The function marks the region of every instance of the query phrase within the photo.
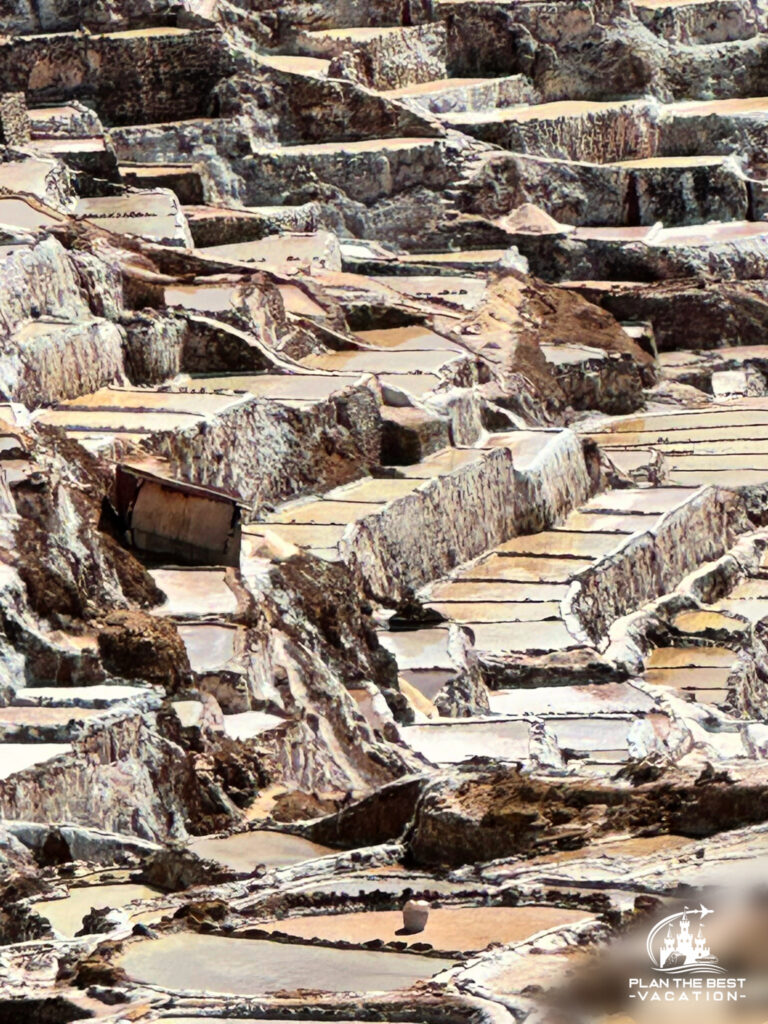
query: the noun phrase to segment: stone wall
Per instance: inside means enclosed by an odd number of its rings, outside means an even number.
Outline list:
[[[247,205],[261,205],[284,202],[287,195],[296,194],[319,182],[330,184],[343,191],[350,200],[368,205],[406,190],[418,188],[439,190],[448,186],[453,179],[457,154],[452,151],[449,143],[436,142],[420,142],[388,148],[314,150],[303,146],[256,154],[249,159],[247,166]]]
[[[23,93],[16,92],[0,94],[0,142],[8,146],[23,146],[30,141],[31,133],[30,122],[27,113],[25,99]]]
[[[5,818],[44,822],[61,821],[101,828],[149,840],[186,837],[184,822],[189,819],[198,786],[189,760],[183,749],[157,735],[155,725],[140,714],[134,713],[121,719],[114,717],[109,726],[92,728],[86,737],[76,742],[77,753],[66,754],[0,781],[0,815]]]
[[[447,77],[446,60],[446,33],[442,21],[375,36],[369,40],[348,42],[342,38],[334,41],[332,62],[328,73],[333,77],[349,77],[376,90],[397,89],[411,85],[440,80]]]
[[[482,459],[452,473],[427,482],[403,498],[388,503],[383,509],[353,523],[341,541],[341,553],[371,595],[391,602],[405,599],[419,588],[520,533],[537,532],[552,525],[589,496],[592,488],[582,443],[568,431],[557,434],[524,471],[516,471],[511,450],[502,447],[485,453]]]
[[[0,393],[7,399],[20,402],[31,409],[78,397],[111,383],[120,384],[125,382],[123,363],[123,337],[121,329],[108,320],[94,320],[68,324],[37,322],[28,324],[6,340],[0,380]]]
[[[626,200],[628,185],[628,172],[621,167],[582,163],[574,163],[512,153],[496,154],[484,163],[479,171],[464,188],[460,201],[464,211],[490,218],[499,217],[528,202],[542,209],[560,223],[571,225],[608,225],[625,223],[627,217]]]
[[[587,111],[578,115],[571,113],[545,118],[489,120],[463,126],[473,136],[515,152],[568,160],[602,163],[651,157],[657,154],[659,132],[657,124],[660,106],[652,101],[630,101],[603,110]]]
[[[219,488],[256,507],[286,499],[309,489],[326,490],[359,477],[379,461],[381,441],[381,421],[377,401],[372,391],[362,385],[342,389],[326,401],[298,409],[264,399],[253,398],[237,404],[223,413],[187,430],[152,435],[144,444],[148,449],[169,459],[171,474],[184,481]]]
[[[74,321],[90,317],[91,311],[80,289],[78,275],[63,248],[55,239],[49,237],[34,246],[15,248],[0,258],[0,328],[4,334],[11,334],[28,321],[43,316],[54,316],[59,320]]]
[[[708,486],[664,516],[653,530],[633,535],[620,550],[601,559],[580,574],[571,586],[565,605],[567,613],[586,638],[595,644],[604,638],[613,622],[649,601],[673,590],[686,575],[702,563],[720,558],[734,542],[738,535],[752,528],[742,498],[734,492]]]
[[[211,113],[211,89],[230,71],[228,53],[217,31],[177,32],[170,34],[89,35],[77,33],[6,39],[0,46],[0,90],[23,91],[29,104],[45,106],[77,99],[95,107],[100,117],[108,124],[148,123],[189,118]]]
[[[35,0],[0,0],[0,20],[6,33],[20,35],[74,31],[83,26],[94,32],[107,31],[173,23],[173,17],[168,0],[111,0],[95,3],[90,0],[46,0],[42,3]]]
[[[663,6],[657,9],[640,6],[636,8],[638,18],[655,33],[670,42],[689,44],[711,44],[750,38],[756,35],[758,27],[754,0],[707,0],[707,3],[693,3],[676,6]]]
[[[128,378],[132,384],[158,384],[177,375],[181,368],[181,354],[186,325],[183,319],[160,314],[156,310],[148,309],[123,317],[122,325],[125,336],[125,367]]]
[[[648,166],[630,168],[616,164],[573,163],[557,159],[512,153],[495,155],[486,161],[464,187],[459,201],[465,211],[491,218],[501,216],[524,204],[534,204],[562,224],[580,226],[652,226],[661,220],[667,227],[699,224],[711,220],[747,220],[750,201],[744,176],[735,161],[695,164],[688,166]]]

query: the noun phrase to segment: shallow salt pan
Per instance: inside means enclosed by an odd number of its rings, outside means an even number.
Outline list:
[[[541,687],[495,691],[489,697],[491,711],[500,714],[541,714],[607,712],[646,712],[654,708],[653,700],[635,687],[627,683],[608,683],[597,685]]]
[[[233,615],[238,611],[237,597],[227,582],[227,569],[198,569],[168,568],[149,571],[156,584],[165,595],[166,599],[163,605],[153,610],[154,614],[178,617],[193,617],[210,614]]]
[[[65,899],[43,901],[34,905],[34,910],[49,921],[55,930],[68,938],[73,937],[82,926],[82,919],[93,908],[121,908],[136,900],[152,899],[160,891],[144,885],[125,883],[127,884],[101,885],[73,888]]]
[[[488,721],[470,722],[458,720],[454,723],[408,726],[402,730],[406,742],[434,763],[455,764],[476,756],[486,756],[509,761],[527,760],[529,752],[529,725],[522,721],[508,721],[492,722]]]
[[[410,935],[402,933],[403,915],[398,911],[368,911],[353,913],[316,915],[272,922],[265,925],[278,931],[301,937],[348,941],[361,943],[376,939],[385,941],[428,942],[437,950],[480,951],[493,942],[507,943],[523,941],[538,932],[585,919],[585,912],[552,907],[457,907],[432,909],[424,931]]]
[[[189,848],[200,857],[215,860],[237,871],[249,872],[261,864],[271,867],[282,867],[323,856],[334,851],[329,848],[311,842],[298,836],[263,830],[255,830],[225,837],[196,839]]]
[[[647,660],[648,668],[676,668],[692,666],[713,667],[731,667],[737,658],[736,652],[724,647],[660,647],[654,649]]]
[[[41,743],[5,743],[0,745],[0,779],[6,779],[15,774],[43,763],[65,753],[69,753],[72,749],[69,744]]]
[[[151,984],[169,988],[244,995],[299,989],[330,991],[389,991],[409,987],[416,981],[426,979],[451,966],[451,961],[408,954],[387,953],[364,950],[346,950],[186,933],[182,933],[132,945],[120,962],[130,977]]]

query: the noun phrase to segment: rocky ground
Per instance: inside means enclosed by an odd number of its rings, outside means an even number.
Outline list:
[[[0,1023],[265,1021],[493,1024],[647,1020],[626,990],[636,938],[682,901],[737,914],[727,968],[754,983],[744,1020],[767,1016],[763,882],[768,851],[768,6],[761,0],[288,0],[108,0],[0,1],[0,877]],[[403,926],[408,901],[429,903],[427,923]],[[698,1021],[735,1019],[717,1005],[697,1008]]]

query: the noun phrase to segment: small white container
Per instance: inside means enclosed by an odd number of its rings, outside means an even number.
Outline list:
[[[430,905],[427,901],[421,900],[409,900],[403,908],[403,921],[404,931],[411,934],[423,931],[427,923],[430,909]]]

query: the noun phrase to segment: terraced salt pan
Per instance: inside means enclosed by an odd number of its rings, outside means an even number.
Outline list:
[[[762,469],[717,469],[710,470],[694,468],[690,469],[682,469],[673,465],[670,470],[669,475],[670,482],[685,485],[695,482],[699,486],[713,485],[728,488],[758,485],[768,480],[768,468]]]
[[[622,512],[661,515],[677,507],[694,494],[699,488],[667,487],[655,487],[657,488],[616,490],[599,495],[585,503],[581,510],[588,513],[615,513]]]
[[[169,192],[153,192],[148,190],[120,196],[92,197],[78,199],[75,214],[113,231],[162,240],[174,239],[181,243],[190,243],[189,231],[175,195]]]
[[[0,728],[4,726],[51,726],[82,722],[99,714],[98,708],[79,708],[54,706],[40,707],[31,705],[0,708]]]
[[[458,470],[481,461],[483,457],[482,450],[474,449],[446,448],[422,461],[409,466],[398,467],[398,471],[403,477],[420,480],[430,480]],[[513,447],[513,455],[517,454]]]
[[[405,295],[411,295],[418,298],[445,300],[468,309],[475,307],[484,293],[486,286],[485,281],[472,277],[448,277],[421,275],[399,276],[370,278],[375,282],[386,286]]]
[[[410,670],[400,669],[399,676],[416,689],[427,700],[432,701],[445,684],[456,676],[458,670],[453,669],[420,669]]]
[[[51,743],[0,743],[0,779],[6,779],[15,774],[40,765],[63,754],[70,753],[72,749],[71,744]]]
[[[454,622],[465,623],[521,623],[536,622],[543,619],[560,618],[560,602],[519,602],[489,601],[482,598],[473,602],[448,601],[444,602],[430,602],[426,606]]]
[[[614,535],[618,545],[622,536],[644,531],[653,527],[660,517],[656,514],[634,514],[586,513],[578,511],[569,515],[561,526],[553,529],[567,531],[582,532],[591,534]]]
[[[285,154],[294,155],[317,155],[341,153],[376,153],[384,151],[400,151],[410,149],[421,149],[440,145],[438,140],[420,137],[401,137],[399,138],[374,139],[306,144],[276,147],[269,150],[270,154],[279,155]]]
[[[548,445],[556,438],[560,431],[549,429],[527,429],[508,432],[495,433],[487,436],[479,446],[486,450],[491,450],[497,448],[506,448],[512,452],[515,468],[521,471],[528,470],[542,454]]]
[[[701,485],[705,474],[727,473],[735,469],[759,478],[756,482],[745,478],[744,483],[759,482],[765,472],[760,465],[768,453],[768,422],[742,423],[734,410],[732,422],[688,423],[673,428],[655,424],[650,418],[641,431],[633,432],[629,430],[590,435],[603,447],[628,451],[635,449],[646,450],[652,447],[668,455],[671,468],[678,478],[671,481],[679,486]],[[749,464],[746,460],[727,462],[726,456],[747,456],[751,457]],[[710,462],[707,455],[719,455],[725,458]]]
[[[434,373],[450,361],[456,359],[460,349],[413,351],[407,349],[394,351],[352,350],[311,355],[301,361],[303,365],[331,372],[387,373],[391,374]]]
[[[441,91],[446,91],[457,88],[464,88],[475,85],[485,84],[494,79],[486,78],[447,78],[445,79],[438,79],[426,82],[413,84],[400,88],[382,91],[382,95],[392,99],[425,94]]]
[[[726,615],[715,611],[699,610],[685,610],[674,617],[673,624],[676,629],[693,634],[702,633],[713,630],[724,630],[736,632],[744,630],[743,624]]]
[[[386,503],[409,494],[419,486],[422,478],[408,479],[382,478],[368,478],[336,489],[330,492],[325,496],[325,500],[330,502],[334,501],[372,504],[373,505]]]
[[[768,580],[758,579],[746,579],[737,584],[730,592],[728,596],[714,603],[712,608],[735,613],[747,617],[751,622],[756,622],[768,615]]]
[[[680,455],[670,454],[668,462],[674,471],[692,471],[710,472],[734,470],[756,470],[763,471],[768,469],[768,446],[762,445],[763,453],[717,455],[709,452],[694,453],[687,455]]]
[[[547,531],[537,534],[516,537],[497,547],[496,551],[502,554],[515,554],[564,558],[585,558],[596,559],[601,557],[614,549],[620,541],[611,534],[568,532],[564,529],[559,531]]]
[[[145,414],[161,411],[192,414],[200,417],[219,412],[233,405],[238,404],[241,399],[228,395],[206,393],[109,386],[60,404],[59,408],[74,411],[86,410],[119,411],[138,411]]]
[[[324,856],[336,852],[327,847],[313,843],[299,836],[264,830],[255,830],[218,838],[206,838],[196,839],[189,844],[189,849],[202,858],[214,860],[239,872],[250,872],[261,863],[269,868],[283,867]]]
[[[760,96],[745,98],[739,97],[711,100],[693,100],[673,104],[666,108],[668,112],[678,116],[705,116],[715,114],[730,116],[749,115],[755,113],[768,113],[768,97]]]
[[[47,160],[28,157],[24,159],[4,161],[0,166],[0,188],[9,192],[18,192],[33,196],[45,196],[47,191],[47,181],[52,169],[51,162]],[[5,209],[5,204],[14,201],[26,202],[20,197],[4,196],[2,202]],[[54,216],[53,221],[62,220],[61,216]]]
[[[455,664],[448,651],[449,631],[444,628],[436,628],[410,631],[392,632],[382,631],[378,633],[379,642],[395,656],[400,670],[435,669],[454,669]]]
[[[258,397],[282,401],[291,401],[309,403],[326,400],[332,395],[359,381],[359,374],[343,375],[318,373],[299,374],[242,374],[194,376],[194,387],[206,391],[232,390],[250,393]]]
[[[35,418],[46,424],[62,428],[70,435],[89,433],[103,435],[107,434],[124,439],[132,435],[143,435],[158,431],[173,431],[182,430],[198,422],[200,418],[191,414],[167,412],[127,412],[115,410],[103,412],[87,409],[72,411],[65,409],[56,409],[44,412]]]
[[[266,923],[265,927],[299,937],[361,943],[377,939],[384,941],[427,942],[439,951],[480,951],[493,942],[503,943],[520,942],[539,932],[585,920],[585,911],[542,906],[521,907],[445,907],[432,909],[425,928],[420,932],[410,935],[404,932],[402,912],[396,911],[372,911],[336,914],[321,914]]]
[[[530,653],[544,653],[555,650],[565,650],[577,647],[579,643],[572,635],[562,621],[531,621],[521,622],[473,622],[468,627],[473,636],[473,647],[480,652],[500,652],[523,651]]]
[[[342,525],[290,524],[280,524],[272,532],[278,533],[282,539],[301,548],[310,550],[315,553],[324,552],[335,555],[346,528]],[[248,531],[250,535],[262,535],[264,530],[253,529]],[[266,529],[272,529],[270,524]]]
[[[156,585],[166,595],[163,604],[151,610],[153,614],[182,618],[195,618],[206,615],[217,615],[228,616],[235,615],[238,610],[238,602],[235,592],[228,584],[229,572],[225,569],[201,569],[166,568],[150,570],[150,574]]]
[[[356,337],[365,344],[373,347],[385,349],[395,349],[400,352],[407,351],[433,351],[466,353],[467,350],[444,336],[423,326],[415,325],[406,327],[373,330],[357,332]]]
[[[682,667],[680,668],[669,668],[647,669],[643,677],[645,682],[659,686],[664,686],[682,690],[701,690],[721,692],[725,693],[730,672],[729,668]]]
[[[55,409],[38,411],[34,417],[35,421],[62,428],[71,436],[81,440],[88,434],[95,445],[108,443],[116,439],[132,441],[154,431],[169,432],[182,430],[248,401],[248,396],[219,395],[201,392],[193,393],[109,387],[74,400],[61,403]]]
[[[31,204],[20,198],[2,196],[0,200],[0,224],[10,227],[34,231],[41,230],[58,224],[63,218],[51,212],[45,212],[37,209]]]
[[[664,716],[650,713],[643,719],[631,717],[597,717],[581,718],[575,717],[547,718],[547,727],[554,733],[559,747],[587,755],[593,754],[621,752],[626,757],[633,732],[646,725],[662,739],[669,733],[669,720]]]
[[[731,597],[717,601],[713,607],[744,616],[754,623],[758,622],[762,619],[768,617],[768,590],[764,598],[737,598]]]
[[[506,761],[526,761],[529,757],[530,723],[523,719],[459,719],[409,726],[402,730],[407,743],[429,760],[438,764],[455,764],[479,756]],[[561,749],[567,749],[582,757],[620,761],[626,759],[633,735],[651,731],[663,738],[669,731],[668,718],[651,714],[642,719],[627,715],[582,717],[563,717],[560,712],[546,719],[546,726]]]
[[[673,456],[693,454],[699,457],[710,454],[717,455],[752,455],[754,460],[760,459],[768,448],[765,427],[738,428],[731,433],[736,435],[748,432],[751,436],[747,438],[738,436],[727,438],[720,436],[692,439],[684,433],[672,440],[673,435],[668,435],[668,439],[659,440],[653,446],[666,455]],[[724,433],[721,429],[717,428],[716,434]]]
[[[662,229],[654,234],[649,244],[656,246],[698,246],[711,245],[748,238],[756,238],[768,235],[768,226],[765,222],[735,221],[733,222],[711,222],[701,226],[688,226]]]
[[[655,157],[623,161],[618,161],[611,165],[627,169],[662,168],[708,167],[716,167],[721,165],[730,158],[723,156],[710,156],[694,155],[692,156]]]
[[[529,754],[530,727],[526,721],[514,720],[493,722],[487,721],[470,721],[463,719],[445,723],[407,726],[402,729],[404,739],[412,748],[435,764],[457,764],[476,756],[485,756],[507,761],[527,761]]]
[[[493,712],[502,715],[532,714],[539,715],[606,713],[646,713],[654,709],[654,701],[635,686],[628,683],[606,683],[577,686],[557,686],[493,691],[489,696],[490,707]]]
[[[625,100],[611,101],[562,100],[544,104],[524,105],[490,111],[469,111],[447,116],[446,120],[455,125],[464,124],[482,123],[492,119],[496,121],[509,121],[524,122],[542,120],[553,120],[565,117],[580,117],[591,114],[596,114],[629,106],[633,102]],[[634,101],[639,108],[648,105],[640,101]]]
[[[720,667],[731,666],[736,658],[735,652],[725,647],[702,647],[658,647],[653,650],[647,660],[647,665],[652,668],[677,668],[694,666],[707,667]]]
[[[197,250],[203,257],[256,264],[289,274],[309,265],[321,267],[338,265],[338,248],[335,244],[335,236],[323,231],[308,233],[288,232],[284,234],[267,236],[257,240],[204,247]]]
[[[317,526],[336,525],[344,526],[371,511],[369,502],[325,500],[319,500],[305,503],[296,503],[289,506],[285,506],[281,512],[275,516],[274,522],[280,522],[282,526],[290,524],[313,524]]]
[[[54,929],[66,938],[71,938],[81,929],[83,917],[90,912],[92,908],[122,908],[134,901],[150,899],[159,894],[159,890],[140,884],[127,883],[123,884],[108,884],[71,888],[67,897],[57,900],[46,900],[34,904],[34,910],[49,921]]]
[[[584,850],[563,851],[555,855],[552,859],[563,860],[576,859],[583,855],[607,856],[620,856],[645,857],[661,851],[667,852],[682,849],[694,845],[696,841],[684,836],[668,834],[654,836],[636,837],[604,842],[596,841],[591,842],[589,848]]]
[[[278,727],[284,724],[285,719],[278,716],[258,711],[248,711],[224,716],[224,732],[232,739],[242,742]]]
[[[460,579],[452,580],[448,579],[434,584],[426,591],[433,600],[444,602],[474,602],[486,604],[490,602],[515,603],[528,602],[532,604],[555,602],[560,602],[568,593],[568,584],[515,583],[511,582],[478,580],[470,581]]]
[[[107,152],[104,138],[93,137],[95,138],[59,138],[37,139],[34,142],[35,151],[43,154],[54,155],[72,153],[95,152]]]
[[[167,307],[180,307],[201,312],[213,313],[226,312],[234,307],[236,297],[240,294],[240,284],[210,284],[204,285],[194,284],[192,285],[175,285],[165,289],[164,298]]]
[[[155,691],[148,687],[119,684],[95,684],[88,686],[40,686],[19,688],[15,693],[14,701],[17,705],[64,706],[75,706],[79,708],[104,708],[111,704],[144,696]]]
[[[410,987],[415,981],[429,978],[452,965],[451,961],[437,958],[362,950],[348,950],[188,933],[181,933],[131,945],[119,961],[131,978],[166,988],[247,995],[288,990],[307,989],[327,991],[388,991]]]
[[[417,399],[423,398],[435,390],[440,384],[444,383],[444,379],[434,373],[421,371],[410,373],[377,373],[377,378],[380,385],[391,389],[396,393],[405,393]]]
[[[96,38],[120,39],[152,37],[189,36],[193,30],[171,26],[158,26],[145,28],[124,30],[98,34]]]
[[[178,630],[186,648],[193,671],[203,673],[220,669],[236,658],[245,635],[242,628],[219,623],[193,623],[179,625]]]
[[[399,259],[400,263],[412,264],[461,266],[469,266],[476,265],[478,270],[497,264],[507,252],[503,249],[487,249],[485,250],[472,250],[411,254],[400,255]]]
[[[583,227],[579,226],[574,228],[570,234],[573,239],[580,240],[612,241],[621,242],[640,241],[647,242],[656,237],[657,227],[639,226],[627,226]]]
[[[547,583],[568,583],[576,573],[591,566],[592,560],[573,558],[554,558],[504,555],[494,553],[455,574],[455,579],[460,580]]]
[[[330,64],[329,60],[319,58],[290,55],[260,54],[258,58],[259,62],[278,70],[290,73],[317,75],[324,77]]]

